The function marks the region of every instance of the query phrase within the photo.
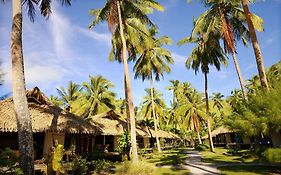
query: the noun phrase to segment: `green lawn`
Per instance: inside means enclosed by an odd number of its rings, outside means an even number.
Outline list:
[[[230,166],[226,167],[219,167],[219,170],[221,170],[222,174],[227,175],[242,175],[240,174],[247,175],[274,175],[281,174],[281,165],[280,167],[266,166]]]
[[[167,150],[163,151],[160,153],[155,153],[143,154],[140,158],[140,162],[135,166],[131,167],[124,164],[125,163],[116,165],[117,173],[118,175],[118,168],[119,170],[119,174],[130,175],[135,173],[132,172],[135,172],[139,174],[144,173],[144,174],[151,173],[151,175],[188,175],[189,171],[185,169],[181,166],[183,162],[187,157],[185,153],[184,154],[184,149],[175,149],[171,150]]]
[[[232,163],[237,165],[230,166],[221,167],[217,168],[221,171],[222,174],[229,175],[242,175],[240,174],[247,175],[272,175],[281,174],[281,165],[279,166],[266,166],[258,165],[260,166],[244,165],[238,165],[236,164],[239,163],[253,163],[262,162],[263,160],[258,158],[258,156],[251,152],[246,150],[242,150],[234,154],[231,154],[227,153],[227,149],[223,148],[215,148],[215,153],[213,153],[209,151],[202,151],[203,159],[204,162],[213,163],[219,166],[219,164],[226,164],[224,163],[230,164]]]
[[[259,158],[254,154],[249,151],[245,150],[242,150],[235,154],[229,154],[227,153],[227,149],[223,148],[215,148],[215,153],[213,153],[209,151],[203,151],[201,152],[203,156],[203,161],[209,163],[213,163],[217,164],[222,163],[249,163],[258,162],[259,160]]]

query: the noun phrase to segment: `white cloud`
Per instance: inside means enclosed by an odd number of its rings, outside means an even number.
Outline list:
[[[176,64],[181,65],[185,65],[185,64],[187,57],[176,53],[175,52],[171,52],[171,55],[174,60]]]
[[[111,46],[111,34],[109,33],[99,33],[88,29],[80,28],[82,27],[77,27],[77,29],[78,31],[86,36],[87,36],[93,39],[98,41],[103,42],[108,46]]]

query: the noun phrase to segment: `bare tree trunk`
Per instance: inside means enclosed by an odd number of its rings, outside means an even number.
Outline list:
[[[199,131],[197,131],[197,135],[199,144],[203,144],[202,143]]]
[[[128,65],[126,51],[127,53],[126,42],[124,35],[122,19],[121,12],[120,4],[119,0],[117,2],[118,15],[119,21],[120,33],[122,44],[122,56],[124,67],[125,78],[126,86],[125,84],[127,90],[125,91],[127,99],[126,99],[128,104],[129,110],[130,126],[131,136],[132,156],[132,162],[135,163],[138,161],[137,146],[136,135],[135,118],[133,101],[131,84],[130,80],[129,71]]]
[[[154,99],[153,84],[153,80],[151,75],[150,79],[150,83],[151,85],[150,90],[151,94],[152,106],[152,111],[154,123],[155,134],[156,136],[155,135],[156,139],[157,147],[158,152],[161,152],[161,148],[158,135],[158,128],[157,130],[158,124],[158,117],[156,115],[155,110]]]
[[[235,53],[232,53],[232,55],[234,62],[236,70],[239,80],[242,92],[245,100],[248,101],[248,98],[245,84],[243,79],[242,74],[240,70],[240,69],[237,58]]]
[[[17,119],[18,139],[20,155],[20,166],[22,170],[24,175],[30,175],[34,174],[34,151],[33,144],[32,125],[31,120],[28,109],[28,105],[26,95],[25,81],[24,74],[23,49],[22,51],[22,0],[12,0],[13,17],[12,32],[11,42],[12,72],[12,85],[14,106],[15,114]]]
[[[209,141],[210,151],[213,152],[214,152],[214,148],[212,139],[211,130],[211,125],[210,116],[209,109],[208,94],[208,80],[207,73],[204,73],[205,77],[205,93],[206,109],[207,122],[208,132]]]
[[[263,60],[261,51],[256,34],[253,23],[251,18],[251,14],[249,10],[248,5],[246,0],[241,0],[247,23],[249,30],[252,43],[252,44],[254,51],[256,59],[257,66],[261,83],[262,86],[268,90],[269,90],[268,82],[266,76],[265,69],[263,64]]]

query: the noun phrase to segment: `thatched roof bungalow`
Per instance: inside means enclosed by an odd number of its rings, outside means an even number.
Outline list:
[[[87,135],[93,134],[97,131],[97,127],[81,118],[62,109],[56,106],[52,105],[46,96],[40,91],[38,87],[36,87],[31,90],[27,92],[27,95],[29,111],[32,121],[32,128],[34,135],[35,146],[37,145],[43,149],[38,151],[43,152],[39,154],[49,154],[50,149],[53,145],[54,140],[57,140],[61,144],[66,146],[70,146],[70,144],[76,144],[80,137]],[[13,102],[12,98],[0,101],[0,139],[5,141],[0,143],[0,148],[7,147],[7,146],[16,148],[17,142],[17,120],[15,115]],[[80,145],[76,147],[80,147]]]

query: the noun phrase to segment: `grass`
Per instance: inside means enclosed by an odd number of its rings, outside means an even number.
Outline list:
[[[264,166],[262,165],[256,166],[244,164],[243,166],[236,163],[266,163],[263,159],[259,159],[259,157],[254,153],[247,150],[241,150],[235,153],[231,154],[227,153],[227,149],[223,148],[215,148],[215,153],[213,153],[209,151],[202,151],[203,159],[204,162],[211,163],[215,164],[219,166],[221,164],[229,164],[233,163],[233,165],[229,166],[218,167],[222,174],[227,175],[242,175],[240,174],[247,175],[272,175],[281,174],[281,165],[279,166]]]
[[[209,151],[202,151],[203,159],[204,162],[217,164],[224,163],[250,163],[259,162],[259,157],[247,150],[242,150],[234,154],[229,154],[227,153],[227,149],[223,148],[215,148],[215,153],[213,153]]]
[[[228,175],[242,175],[240,174],[247,175],[270,175],[281,174],[281,165],[280,167],[268,166],[229,166],[225,167],[221,167],[217,168],[223,173],[221,174]]]
[[[131,175],[131,174],[143,172],[147,172],[147,169],[149,169],[151,175],[188,175],[189,171],[185,169],[182,165],[184,161],[187,157],[185,153],[184,154],[185,149],[175,149],[171,150],[165,150],[160,153],[155,153],[145,154],[140,158],[140,162],[136,165],[131,165],[131,166],[125,163],[116,165],[117,170],[117,174]]]

